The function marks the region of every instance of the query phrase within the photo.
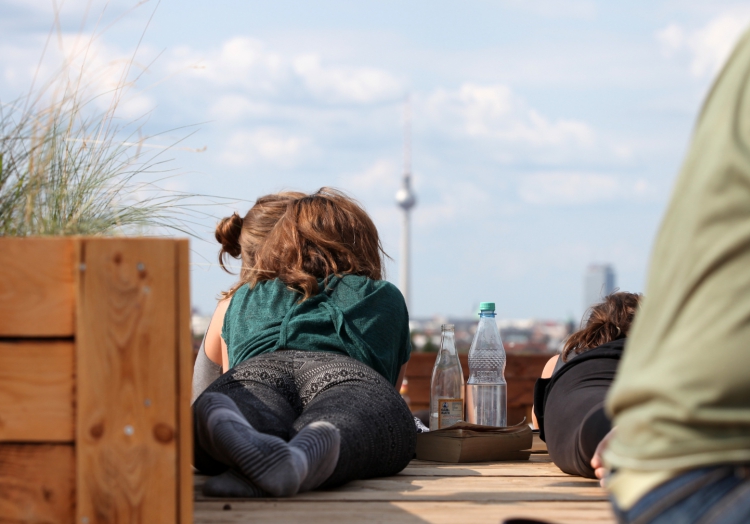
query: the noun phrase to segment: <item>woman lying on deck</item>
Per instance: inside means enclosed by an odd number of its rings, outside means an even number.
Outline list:
[[[226,371],[194,401],[195,465],[200,472],[215,475],[203,486],[205,495],[238,497],[287,496],[321,487],[334,487],[355,479],[392,475],[403,469],[414,455],[416,434],[413,418],[398,391],[410,353],[408,314],[401,292],[382,278],[382,250],[376,228],[366,213],[353,201],[335,190],[324,188],[311,195],[287,193],[260,198],[243,220],[236,214],[222,221],[216,232],[222,245],[221,262],[225,253],[243,259],[240,280],[218,305],[205,340],[206,356]]]
[[[605,397],[614,379],[626,339],[641,298],[639,294],[619,292],[607,296],[603,302],[592,307],[585,327],[569,337],[560,356],[555,356],[548,362],[535,386],[534,399],[534,412],[540,432],[540,437],[546,442],[550,456],[556,465],[564,472],[591,478],[596,478],[590,462],[599,443],[611,429],[611,423],[604,411]]]

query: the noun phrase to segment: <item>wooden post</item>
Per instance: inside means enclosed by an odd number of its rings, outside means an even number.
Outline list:
[[[0,238],[0,516],[13,522],[140,523],[192,523],[192,430],[190,418],[190,306],[188,276],[188,245],[186,240],[142,238]]]

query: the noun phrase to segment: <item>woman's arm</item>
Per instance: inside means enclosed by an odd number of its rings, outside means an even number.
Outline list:
[[[404,377],[405,377],[406,370],[407,368],[408,362],[407,362],[402,365],[395,386],[396,391],[400,392]]]
[[[550,457],[561,470],[567,473],[596,479],[591,462],[597,446],[611,429],[611,423],[604,410],[604,401],[617,371],[618,360],[609,358],[599,358],[584,361],[573,367],[557,379],[548,394],[544,414],[545,437]]]
[[[221,336],[224,318],[230,301],[229,297],[219,302],[211,320],[205,339],[205,349],[206,355],[214,364],[221,365],[223,373],[228,371],[228,356],[226,344]]]
[[[560,359],[560,355],[555,355],[549,359],[542,371],[540,378],[550,378],[552,375],[559,359]]]
[[[551,377],[553,373],[555,367],[561,355],[555,355],[549,359],[542,371],[540,378],[546,379]],[[534,428],[539,429],[538,421],[535,414],[532,409],[532,421]]]
[[[225,371],[223,364],[226,360],[226,346],[221,338],[221,327],[223,323],[223,318],[229,301],[225,300],[219,303],[210,323],[198,352],[194,365],[191,403],[195,402],[199,395]]]
[[[204,333],[204,337],[195,360],[192,383],[192,390],[191,405],[222,373],[221,365],[213,362],[207,357],[205,350],[205,342],[206,338]]]
[[[596,448],[593,458],[591,460],[591,466],[594,470],[594,474],[599,481],[602,488],[606,488],[606,476],[608,472],[602,457],[604,452],[608,446],[609,442],[614,435],[617,427],[612,427],[612,428],[601,441]]]

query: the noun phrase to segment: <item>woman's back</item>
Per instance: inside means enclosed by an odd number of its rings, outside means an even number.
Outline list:
[[[319,292],[300,303],[301,294],[291,290],[278,279],[259,282],[252,288],[247,285],[240,287],[234,294],[225,316],[222,334],[228,350],[229,366],[233,367],[251,357],[283,349],[340,353],[351,357],[373,368],[392,383],[396,383],[401,366],[408,361],[411,349],[407,313],[403,297],[397,288],[388,282],[355,275],[329,278],[327,283],[319,280]]]
[[[548,380],[539,380],[545,387],[543,414],[543,422],[546,442],[550,456],[556,465],[566,473],[595,478],[590,463],[598,444],[611,428],[611,424],[604,411],[604,400],[615,376],[624,344],[626,339],[617,339],[577,356],[566,363]]]
[[[534,397],[534,411],[540,430],[540,436],[546,441],[551,457],[556,465],[567,473],[596,478],[590,463],[598,444],[611,429],[611,424],[603,408],[606,395],[614,379],[627,335],[641,298],[639,294],[616,292],[604,298],[603,302],[592,307],[584,327],[570,336],[553,371],[549,363],[545,370],[549,369],[551,377],[545,373],[536,383]]]

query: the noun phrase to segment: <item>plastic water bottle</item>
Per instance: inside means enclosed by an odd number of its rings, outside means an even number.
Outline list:
[[[507,426],[507,385],[504,375],[506,360],[506,355],[495,319],[495,304],[491,302],[482,302],[480,306],[480,318],[477,330],[471,346],[468,358],[469,368],[469,377],[466,387],[467,417],[468,422],[481,425],[501,427]]]
[[[430,430],[442,429],[464,420],[464,379],[462,370],[455,346],[455,330],[453,324],[443,324],[441,330],[442,331],[440,348],[435,363],[432,374],[430,398]]]

